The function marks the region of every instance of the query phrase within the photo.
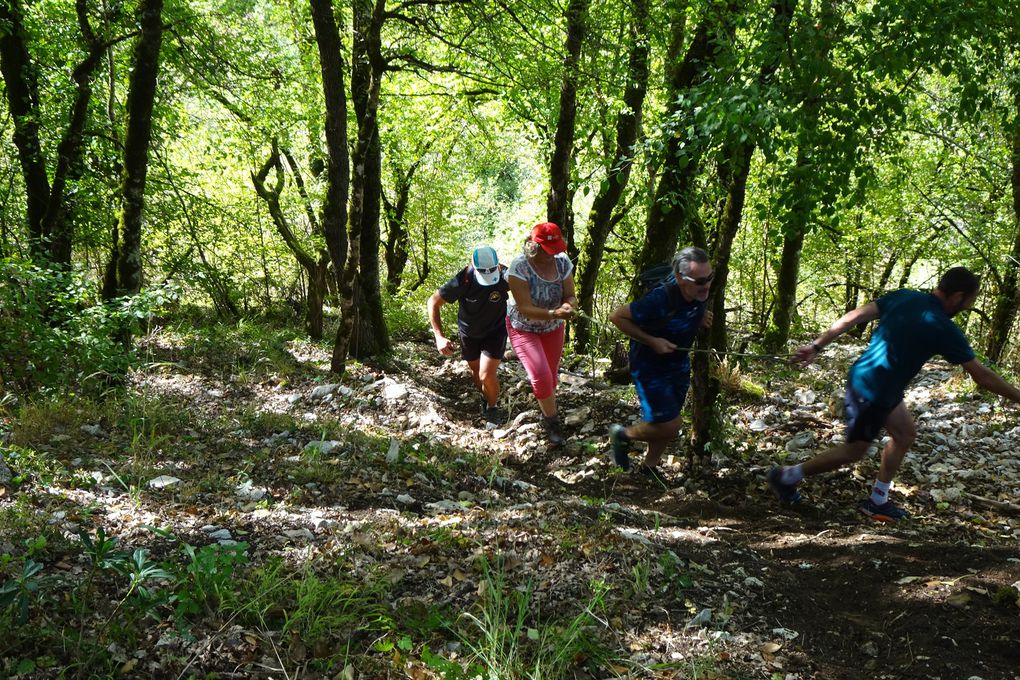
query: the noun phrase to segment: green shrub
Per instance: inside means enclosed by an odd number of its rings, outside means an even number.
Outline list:
[[[95,379],[121,375],[130,367],[132,352],[120,339],[126,329],[130,329],[177,296],[173,289],[161,288],[106,304],[99,304],[96,289],[79,274],[41,268],[29,262],[15,259],[0,260],[0,383],[21,394],[52,391],[86,383]]]

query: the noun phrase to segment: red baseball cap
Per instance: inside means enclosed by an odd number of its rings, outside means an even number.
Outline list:
[[[535,225],[532,230],[531,235],[531,241],[539,244],[544,251],[549,255],[553,255],[564,252],[567,248],[566,244],[559,228],[556,224],[549,222],[543,222]]]

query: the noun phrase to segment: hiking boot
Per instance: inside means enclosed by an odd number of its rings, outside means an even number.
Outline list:
[[[562,446],[566,444],[566,440],[561,431],[558,416],[543,416],[541,420],[541,424],[547,439],[553,446]]]
[[[499,426],[505,423],[506,417],[502,409],[495,406],[489,407],[487,405],[483,412],[483,416],[485,421],[495,426]]]
[[[794,505],[800,502],[802,498],[795,484],[786,484],[781,481],[782,469],[776,465],[767,472],[766,477],[769,487],[781,503],[788,505]]]
[[[666,478],[658,467],[645,465],[644,464],[635,469],[635,474],[648,480],[656,482],[664,487],[669,486]]]
[[[629,457],[630,443],[630,439],[626,437],[625,430],[626,429],[623,425],[614,423],[609,426],[608,431],[614,463],[625,471],[631,468]]]
[[[859,511],[865,515],[876,521],[890,523],[894,523],[902,519],[906,519],[910,517],[909,513],[896,506],[890,500],[878,506],[869,498],[858,507]]]

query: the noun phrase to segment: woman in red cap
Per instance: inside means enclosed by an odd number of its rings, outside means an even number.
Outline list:
[[[565,252],[567,247],[558,226],[554,223],[545,222],[534,225],[523,254],[514,259],[506,272],[512,298],[508,306],[507,325],[511,345],[527,371],[533,391],[543,414],[542,425],[549,442],[557,446],[566,444],[557,415],[555,392],[558,381],[558,370],[564,342],[564,321],[572,316],[576,302],[573,277],[573,265]]]

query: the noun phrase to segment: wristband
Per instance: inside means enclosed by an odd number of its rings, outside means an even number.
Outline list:
[[[821,353],[823,348],[816,343],[818,342],[813,341],[810,343],[810,347],[812,347],[816,353],[816,354],[820,354]]]

